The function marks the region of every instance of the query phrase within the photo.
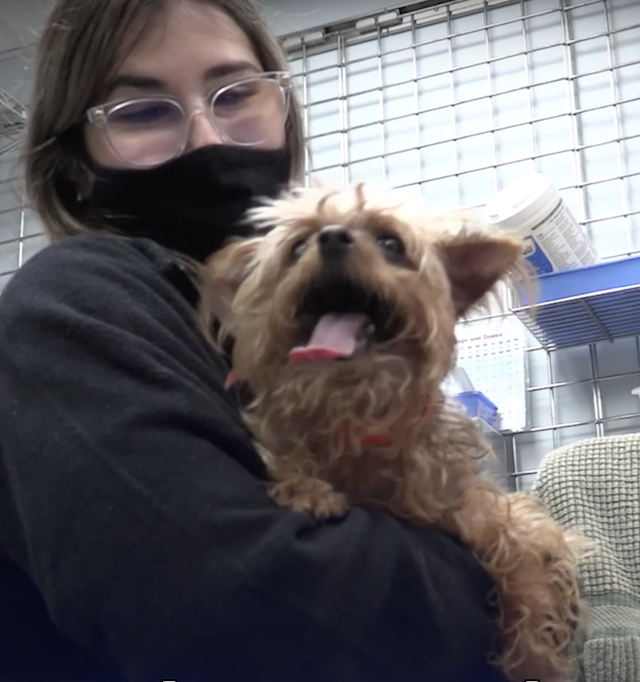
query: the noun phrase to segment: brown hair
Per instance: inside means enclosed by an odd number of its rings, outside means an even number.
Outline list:
[[[149,22],[162,15],[173,0],[113,0],[98,3],[85,0],[58,0],[42,33],[36,59],[31,108],[24,154],[27,197],[43,221],[46,233],[53,240],[92,230],[108,230],[78,198],[90,195],[92,176],[85,155],[79,122],[87,109],[105,96],[104,88],[127,49],[131,49]],[[197,0],[221,10],[231,17],[247,36],[264,71],[288,71],[287,58],[278,41],[252,0]],[[290,178],[295,181],[301,177],[304,157],[304,138],[300,106],[293,92],[285,136],[292,155]]]

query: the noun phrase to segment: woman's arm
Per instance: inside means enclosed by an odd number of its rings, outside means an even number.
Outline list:
[[[267,497],[263,481],[249,470],[256,456],[233,403],[222,387],[223,369],[192,326],[192,310],[150,256],[128,243],[99,237],[74,237],[37,255],[15,277],[0,298],[0,541],[36,584],[59,631],[133,682],[273,679],[286,682],[408,680],[459,682],[495,679],[483,665],[493,634],[486,598],[488,581],[470,554],[451,539],[432,529],[417,529],[379,513],[354,508],[344,520],[319,527],[308,517],[275,507]]]

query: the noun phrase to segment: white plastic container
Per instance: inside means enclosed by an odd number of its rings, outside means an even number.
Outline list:
[[[485,206],[485,217],[489,224],[496,227],[512,230],[524,239],[523,253],[539,275],[593,264],[599,261],[596,251],[582,228],[566,206],[551,179],[541,173],[534,173],[518,179],[508,185],[490,199]]]

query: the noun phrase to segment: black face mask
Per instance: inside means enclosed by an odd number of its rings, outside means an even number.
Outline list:
[[[198,149],[158,167],[147,170],[94,168],[96,178],[89,204],[93,212],[97,209],[103,221],[129,236],[151,238],[167,248],[183,253],[201,261],[218,249],[227,238],[234,236],[245,236],[251,233],[251,227],[242,221],[245,213],[260,197],[274,197],[287,185],[290,173],[290,153],[287,149],[272,150],[252,149],[222,145],[213,145]]]

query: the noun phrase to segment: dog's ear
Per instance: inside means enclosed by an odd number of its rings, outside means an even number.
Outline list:
[[[214,317],[223,323],[229,319],[233,299],[239,287],[249,273],[254,254],[262,241],[263,237],[256,237],[230,243],[214,254],[206,261],[201,284],[200,318],[204,326],[209,330]]]
[[[500,280],[515,272],[522,271],[522,242],[515,237],[504,233],[470,232],[463,229],[457,234],[446,235],[438,244],[445,269],[451,284],[452,294],[457,316],[462,316],[483,299]]]

